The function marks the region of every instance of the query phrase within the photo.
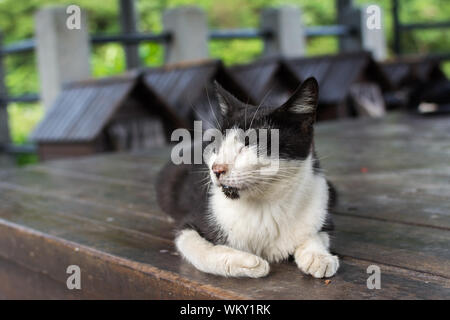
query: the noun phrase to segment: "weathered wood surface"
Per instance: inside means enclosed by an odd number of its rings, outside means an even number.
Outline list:
[[[391,116],[382,121],[362,120],[318,125],[316,144],[325,170],[338,189],[340,203],[335,213],[336,231],[333,236],[333,249],[341,258],[341,269],[329,283],[303,275],[292,262],[271,265],[271,274],[265,279],[226,279],[201,273],[182,260],[173,247],[173,223],[157,206],[153,184],[156,174],[170,154],[164,149],[127,154],[109,154],[67,161],[55,161],[19,170],[0,172],[0,298],[132,298],[165,299],[175,298],[294,299],[404,299],[450,299],[450,191],[450,119],[415,118]],[[73,291],[66,289],[66,267],[72,264],[79,265],[82,271],[82,291]],[[366,285],[368,265],[381,267],[381,290],[369,290]]]

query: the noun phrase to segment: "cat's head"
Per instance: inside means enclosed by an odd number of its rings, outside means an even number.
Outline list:
[[[312,154],[313,126],[315,120],[318,97],[318,84],[314,77],[305,80],[292,96],[282,106],[257,106],[249,105],[240,101],[216,83],[217,95],[221,111],[220,119],[222,135],[222,139],[210,156],[207,162],[212,182],[215,186],[220,188],[228,198],[235,199],[245,195],[257,195],[263,193],[275,184],[281,183],[298,171],[298,167]]]

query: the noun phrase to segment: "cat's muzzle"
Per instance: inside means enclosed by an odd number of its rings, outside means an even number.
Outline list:
[[[222,191],[226,197],[234,200],[239,198],[239,190],[238,188],[224,185],[222,185]]]

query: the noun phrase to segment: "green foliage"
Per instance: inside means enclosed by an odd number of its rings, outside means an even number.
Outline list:
[[[141,32],[160,32],[162,28],[161,17],[165,9],[182,5],[195,5],[204,9],[207,13],[209,27],[213,29],[258,28],[261,10],[266,7],[290,4],[303,8],[303,21],[307,26],[335,24],[335,0],[314,1],[310,0],[183,0],[136,0],[139,13],[139,28]],[[89,28],[90,33],[119,33],[118,14],[118,0],[29,0],[25,1],[9,0],[0,0],[0,29],[3,34],[3,40],[6,44],[33,37],[33,16],[37,9],[49,5],[63,5],[76,4],[88,12]],[[34,53],[25,53],[7,57],[4,61],[6,72],[6,82],[9,94],[14,95],[38,91],[39,85]],[[428,22],[445,21],[450,18],[450,0],[401,0],[401,13],[400,17],[402,22]],[[215,58],[222,58],[226,64],[243,63],[253,60],[260,55],[263,49],[262,40],[233,40],[231,41],[211,41],[209,45],[210,55]],[[430,30],[406,32],[402,34],[402,47],[408,53],[449,52],[450,40],[448,30]],[[93,47],[91,59],[92,73],[95,78],[122,73],[125,69],[124,52],[120,44],[106,44]],[[14,143],[26,143],[28,134],[43,115],[42,107],[38,104],[27,106],[11,104],[9,110],[11,132]],[[159,44],[142,43],[139,47],[139,52],[144,65],[149,66],[157,66],[162,64],[164,56],[163,48]],[[338,40],[333,37],[308,39],[307,54],[312,55],[338,52]],[[357,5],[376,3],[384,9],[384,25],[389,46],[392,48],[393,41],[391,7],[391,0],[354,0]],[[450,74],[450,63],[446,63],[443,68]]]
[[[263,42],[258,39],[250,39],[246,40],[238,39],[228,41],[209,41],[209,50],[211,57],[215,58],[222,59],[226,65],[244,63],[251,61],[258,57],[261,53],[263,49]]]
[[[123,48],[120,44],[113,43],[95,47],[92,51],[91,60],[91,65],[92,73],[94,77],[101,77],[119,74],[125,70],[125,54]]]
[[[450,62],[446,62],[442,64],[442,67],[444,71],[448,78],[450,75]]]
[[[42,118],[44,113],[42,106],[39,104],[24,104],[12,103],[8,105],[9,124],[11,135],[12,142],[16,144],[23,144],[28,142],[28,136],[31,131],[35,126]]]
[[[16,162],[18,166],[24,166],[32,164],[35,164],[39,162],[38,156],[35,154],[18,154],[16,157]]]

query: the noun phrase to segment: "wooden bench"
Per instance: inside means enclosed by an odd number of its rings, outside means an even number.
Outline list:
[[[180,258],[173,246],[173,224],[157,206],[153,184],[158,170],[170,155],[167,149],[136,153],[102,155],[65,161],[54,161],[22,169],[0,171],[0,298],[132,298],[155,299],[190,298],[199,299],[394,299],[450,298],[450,122],[448,118],[421,118],[393,115],[381,120],[344,121],[317,125],[316,144],[323,167],[338,189],[340,203],[334,214],[336,229],[331,247],[341,258],[341,267],[337,275],[328,281],[303,275],[292,262],[272,264],[270,276],[262,279],[227,279],[201,273]],[[81,290],[69,290],[66,286],[68,265],[78,265],[81,269]],[[370,264],[381,268],[381,289],[368,289],[366,283]]]

